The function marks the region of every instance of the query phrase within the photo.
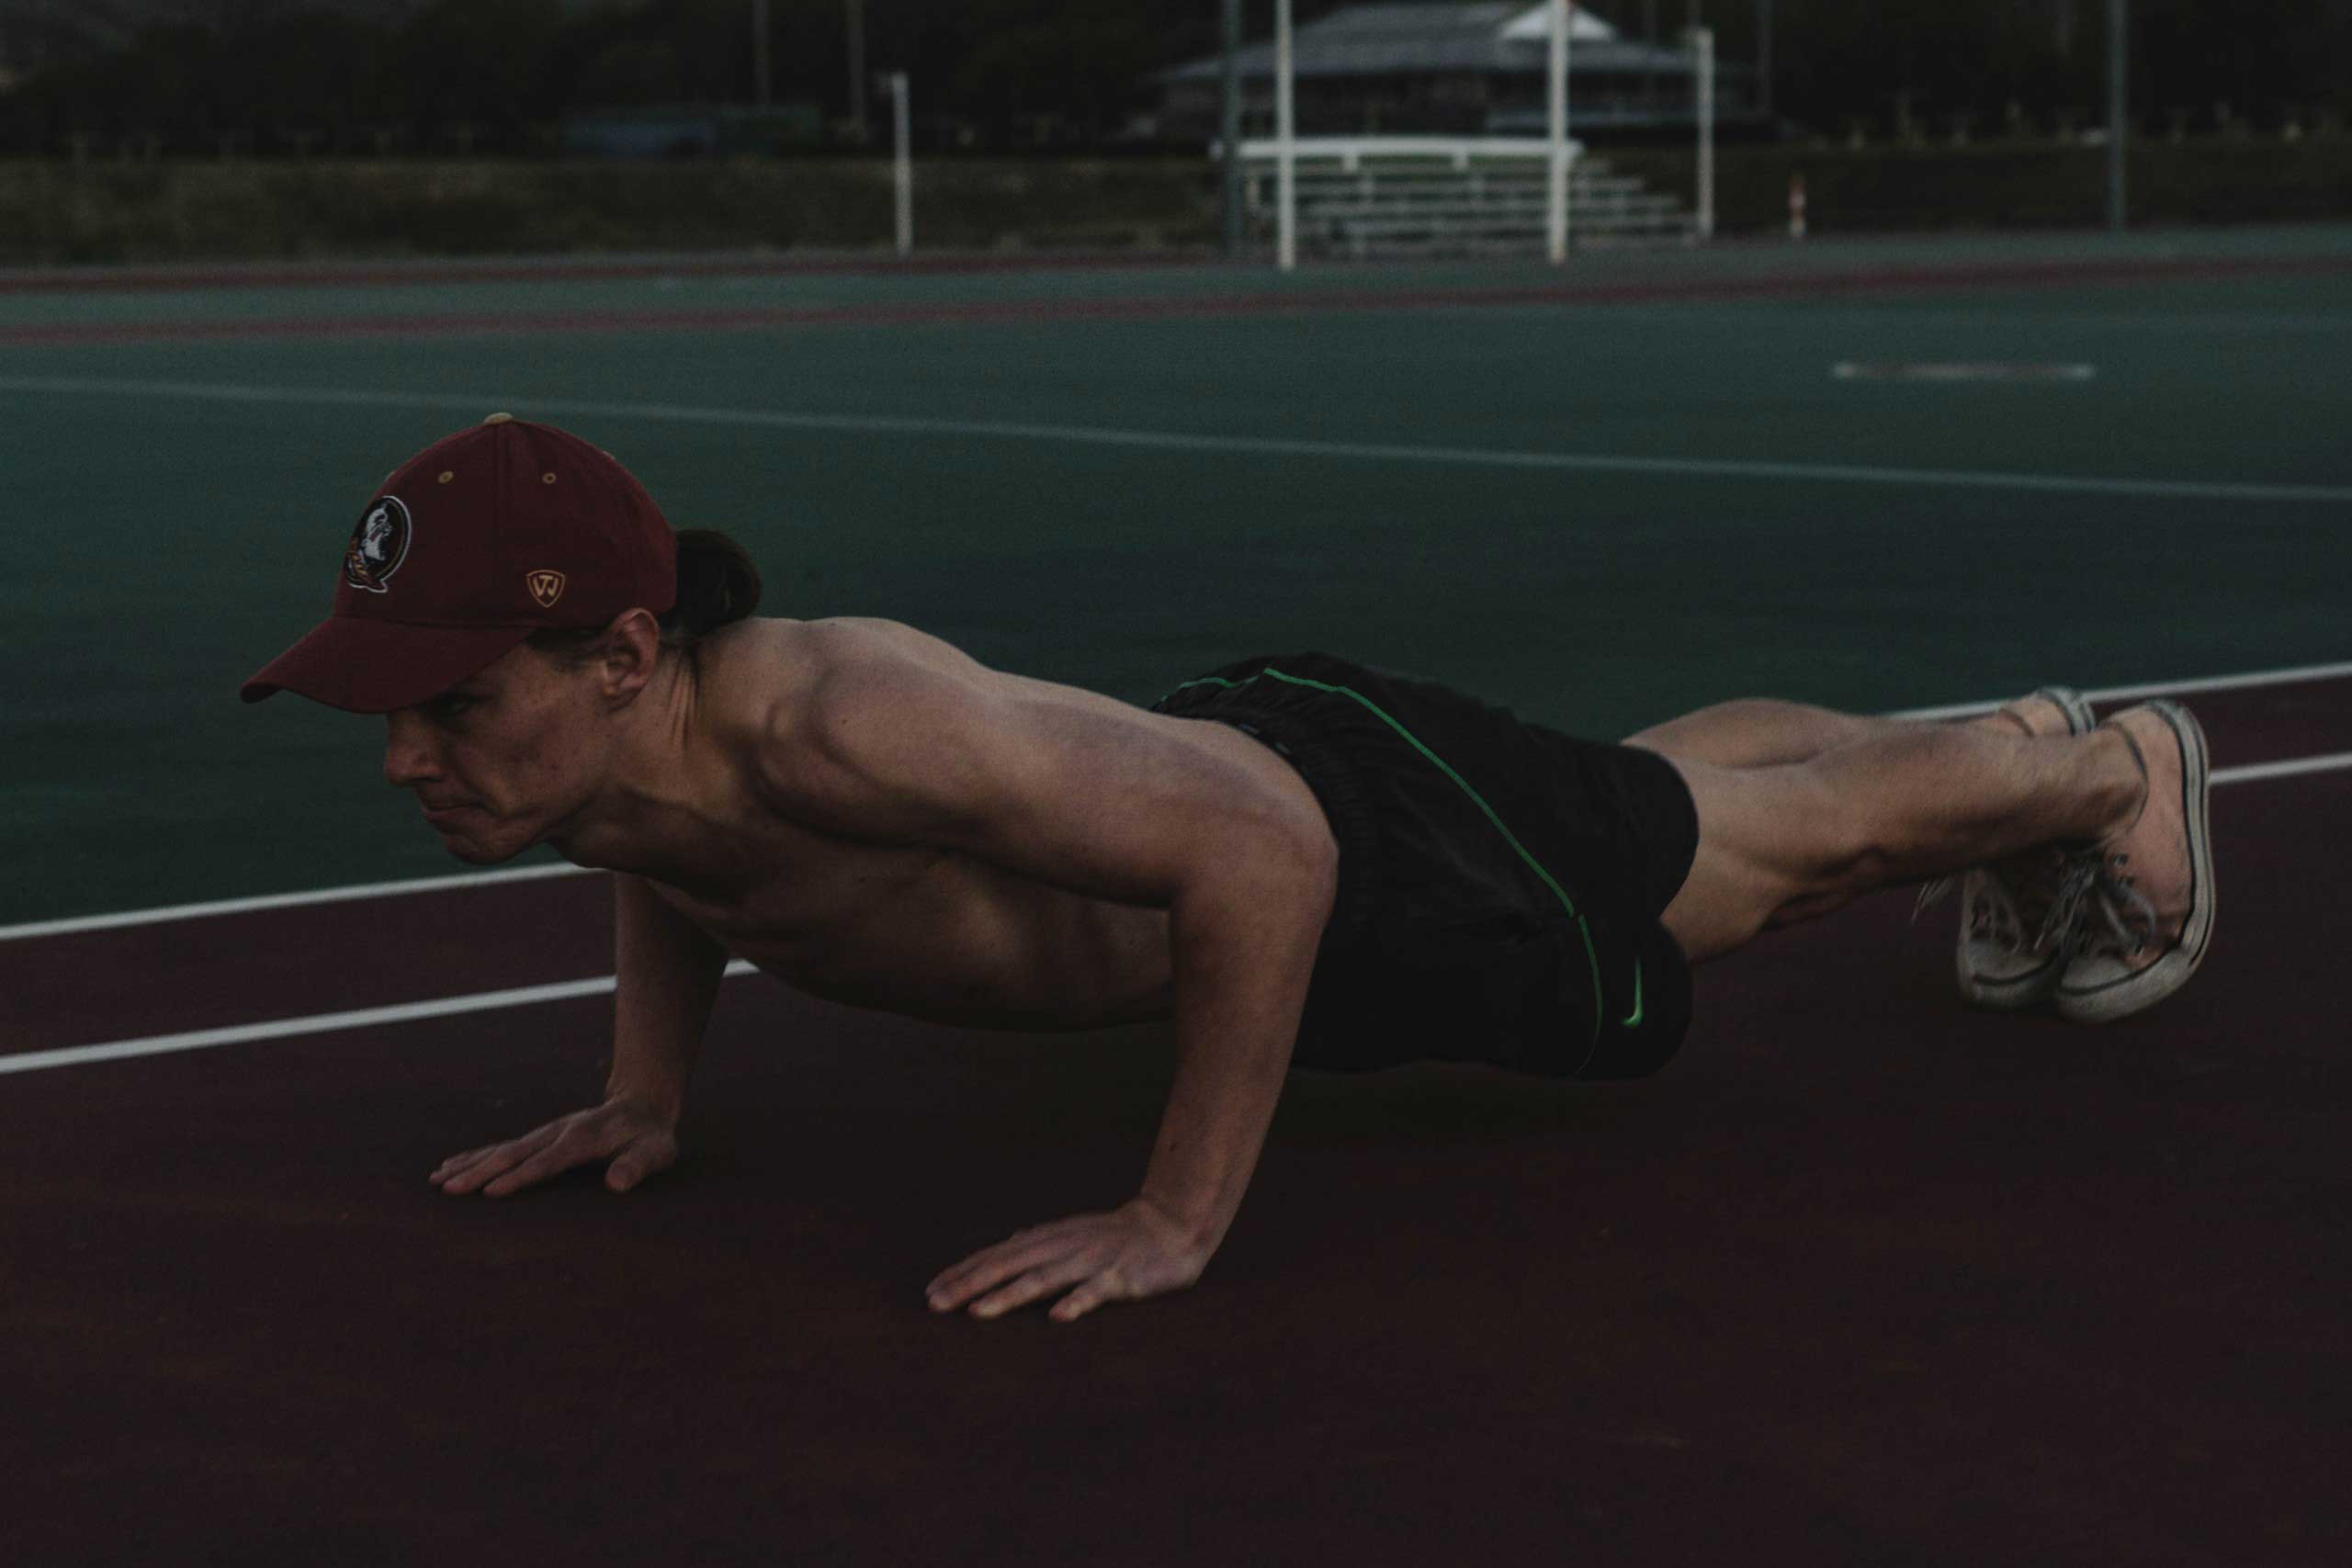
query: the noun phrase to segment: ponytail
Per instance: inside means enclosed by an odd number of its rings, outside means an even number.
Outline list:
[[[677,597],[674,608],[659,618],[664,646],[689,648],[714,630],[752,615],[759,604],[763,584],[756,566],[743,547],[720,531],[706,529],[684,529],[677,531]]]
[[[688,529],[676,532],[676,600],[672,609],[657,617],[662,648],[684,650],[689,671],[699,676],[698,645],[705,637],[721,627],[750,616],[757,607],[763,592],[760,574],[745,549],[727,536],[715,530]],[[530,633],[526,643],[560,664],[575,666],[594,659],[604,640],[605,627],[548,627]]]

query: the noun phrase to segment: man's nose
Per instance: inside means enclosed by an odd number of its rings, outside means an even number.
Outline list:
[[[412,708],[388,714],[384,773],[387,783],[398,788],[413,788],[436,777],[438,770],[422,717]]]

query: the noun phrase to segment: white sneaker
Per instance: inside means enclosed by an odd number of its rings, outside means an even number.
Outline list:
[[[2217,908],[2209,818],[2211,773],[2209,749],[2200,726],[2186,707],[2157,700],[2116,715],[2106,722],[2131,743],[2149,784],[2146,802],[2132,827],[2077,858],[2061,901],[2080,906],[2072,953],[2055,992],[2057,1011],[2074,1021],[2104,1023],[2145,1010],[2177,990],[2197,971],[2210,945]]]
[[[2022,1010],[2047,999],[2058,987],[2071,955],[2067,920],[2060,912],[2060,894],[2069,858],[2062,847],[2045,846],[1998,863],[1968,870],[1958,880],[1962,897],[1962,919],[1955,953],[1955,978],[1962,998],[1973,1005],[1996,1010]],[[2095,726],[2088,703],[2074,689],[2052,685],[2001,708],[2031,736],[2084,735]],[[1945,876],[1922,888],[1913,918],[1949,893],[1955,879]]]

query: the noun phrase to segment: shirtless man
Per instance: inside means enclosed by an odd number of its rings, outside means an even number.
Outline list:
[[[2132,708],[2098,726],[2075,693],[2052,688],[1966,725],[1900,723],[1763,700],[1712,706],[1607,747],[1572,739],[1443,688],[1313,654],[1247,660],[1182,685],[1151,709],[985,668],[940,640],[885,620],[752,620],[758,575],[723,536],[673,532],[650,499],[610,456],[562,432],[499,415],[430,447],[389,477],[362,516],[393,524],[365,573],[346,561],[333,615],[243,687],[248,702],[282,689],[388,719],[385,771],[461,861],[495,864],[539,843],[616,876],[617,987],[611,1075],[600,1104],[446,1162],[431,1178],[445,1193],[503,1196],[595,1160],[616,1192],[673,1164],[688,1076],[730,953],[814,995],[954,1024],[1069,1030],[1172,1018],[1178,1066],[1139,1193],[1121,1207],[1023,1230],[932,1280],[930,1306],[988,1317],[1051,1297],[1057,1320],[1193,1284],[1232,1223],[1292,1067],[1360,1070],[1435,1056],[1553,1077],[1638,1077],[1669,1057],[1688,1023],[1689,967],[1884,885],[1960,874],[1968,883],[1958,960],[1962,992],[1979,1004],[2100,1020],[2143,1010],[2184,983],[2201,959],[2214,919],[2204,741],[2192,717],[2167,704]]]

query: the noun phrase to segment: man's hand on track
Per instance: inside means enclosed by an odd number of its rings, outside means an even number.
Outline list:
[[[559,1118],[516,1138],[453,1156],[429,1178],[447,1196],[480,1192],[500,1198],[586,1163],[610,1157],[605,1184],[615,1192],[627,1191],[647,1177],[673,1166],[679,1153],[673,1121],[640,1100],[624,1098]]]
[[[1210,1255],[1178,1222],[1137,1198],[1112,1213],[1080,1215],[1020,1232],[940,1274],[926,1289],[933,1311],[949,1313],[969,1303],[973,1316],[989,1318],[1071,1287],[1049,1312],[1056,1321],[1070,1322],[1107,1301],[1137,1299],[1187,1288],[1197,1280]]]

